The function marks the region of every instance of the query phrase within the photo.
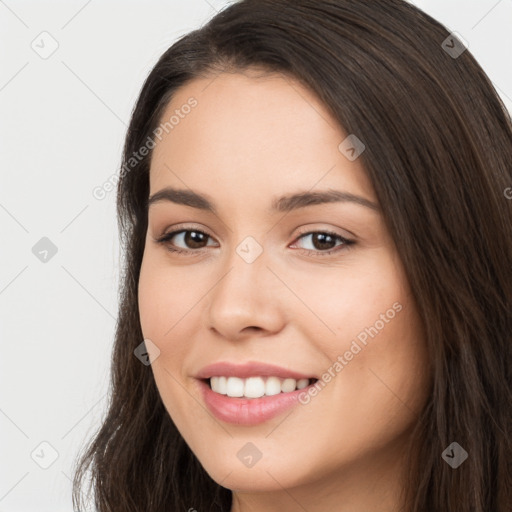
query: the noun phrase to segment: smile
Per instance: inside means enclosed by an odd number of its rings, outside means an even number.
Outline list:
[[[315,385],[318,379],[311,379],[309,384],[305,387],[301,389],[296,388],[292,391],[281,391],[278,393],[270,396],[264,395],[258,398],[249,398],[244,396],[234,397],[219,393],[212,389],[208,380],[196,380],[199,386],[199,391],[208,410],[218,419],[227,423],[238,425],[247,426],[257,425],[265,422],[300,404],[299,397],[300,393],[307,393],[309,389]]]
[[[224,361],[220,361],[202,368],[195,376],[202,398],[207,409],[218,419],[231,424],[250,426],[263,423],[277,416],[299,404],[299,395],[305,392],[318,381],[317,377],[286,368],[262,362],[254,362],[236,363]]]

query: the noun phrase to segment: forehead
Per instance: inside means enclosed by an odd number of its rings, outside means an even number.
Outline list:
[[[312,92],[290,77],[279,74],[266,75],[250,70],[243,73],[222,73],[205,78],[198,78],[181,87],[174,95],[160,119],[161,126],[167,122],[167,128],[157,142],[152,157],[150,175],[150,194],[169,185],[209,191],[226,199],[242,195],[248,200],[272,196],[297,189],[340,188],[355,193],[364,193],[370,198],[375,198],[360,159],[350,161],[337,147],[348,135],[338,124],[327,109]]]

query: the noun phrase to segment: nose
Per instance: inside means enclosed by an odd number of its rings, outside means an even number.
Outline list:
[[[219,269],[217,281],[207,298],[206,316],[209,329],[226,339],[236,341],[255,336],[261,337],[277,333],[283,328],[285,321],[285,312],[284,303],[286,296],[283,284],[273,271],[272,265],[264,251],[255,261],[247,262],[234,250],[233,253]]]

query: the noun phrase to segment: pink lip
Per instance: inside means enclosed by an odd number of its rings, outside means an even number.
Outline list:
[[[313,386],[314,384],[300,390],[296,390],[292,392],[252,399],[246,398],[235,398],[213,392],[208,383],[203,380],[197,380],[204,401],[207,407],[215,417],[222,421],[234,424],[247,426],[260,424],[270,419],[299,404],[298,398],[301,393],[308,392],[309,387]]]
[[[217,362],[202,368],[196,376],[199,379],[207,379],[213,376],[233,376],[241,378],[246,378],[256,376],[274,376],[282,378],[293,378],[297,380],[307,378],[317,378],[316,376],[304,374],[286,369],[278,366],[257,362],[248,362],[244,364],[235,364],[227,362]]]

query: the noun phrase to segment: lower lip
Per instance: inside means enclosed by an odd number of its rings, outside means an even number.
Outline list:
[[[277,416],[287,410],[299,404],[299,394],[307,391],[313,384],[305,388],[291,392],[251,399],[230,397],[212,391],[208,383],[202,380],[198,380],[203,398],[206,405],[215,417],[225,422],[240,425],[257,425]]]

